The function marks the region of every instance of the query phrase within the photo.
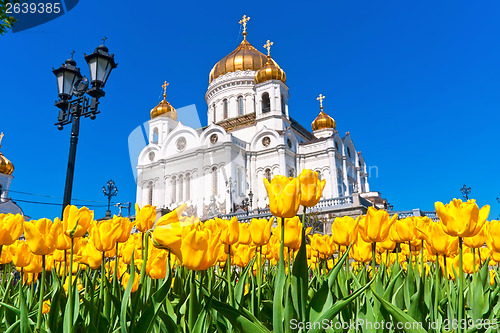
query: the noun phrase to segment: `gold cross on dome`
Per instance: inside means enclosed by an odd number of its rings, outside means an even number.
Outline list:
[[[164,92],[163,96],[166,97],[166,89],[169,84],[169,82],[168,84],[166,80],[163,85],[162,86],[162,87],[164,91]]]
[[[1,134],[0,132],[0,148],[1,146],[1,142],[4,136],[4,135],[3,131]]]
[[[271,47],[274,43],[269,40],[268,39],[266,43],[263,47],[267,49],[268,53],[268,56],[270,56],[270,51]]]
[[[246,33],[246,27],[247,23],[250,19],[250,17],[248,17],[245,15],[244,14],[242,18],[239,22],[239,24],[242,24],[243,28],[243,33]]]
[[[320,102],[320,107],[322,110],[323,106],[323,99],[325,99],[325,96],[321,94],[317,97],[317,100],[321,101]]]

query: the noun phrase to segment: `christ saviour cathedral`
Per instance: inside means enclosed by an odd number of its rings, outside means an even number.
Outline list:
[[[269,204],[262,178],[270,179],[275,175],[297,176],[303,169],[311,169],[318,172],[319,177],[327,180],[320,205],[357,205],[361,207],[383,202],[377,192],[370,192],[366,163],[360,151],[356,149],[352,138],[347,131],[343,137],[336,129],[336,122],[323,107],[323,94],[317,97],[319,107],[317,116],[310,127],[301,125],[293,118],[294,110],[289,104],[290,97],[285,72],[271,56],[270,49],[273,43],[268,40],[264,47],[267,51],[267,55],[260,52],[248,41],[246,27],[249,17],[244,16],[240,23],[243,29],[243,39],[236,49],[216,63],[210,71],[206,96],[208,125],[201,128],[191,128],[177,121],[177,111],[166,99],[166,81],[164,87],[163,100],[151,110],[149,124],[149,142],[139,155],[137,169],[137,203],[141,206],[152,203],[160,211],[171,210],[183,203],[188,203],[187,213],[203,217],[240,212],[264,212]]]

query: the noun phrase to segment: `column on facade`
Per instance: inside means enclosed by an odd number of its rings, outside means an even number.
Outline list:
[[[228,99],[228,104],[229,102],[228,109],[228,119],[231,118],[236,117],[238,113],[237,108],[237,100],[236,96],[230,96]]]
[[[343,164],[343,180],[345,188],[343,189],[344,193],[343,194],[344,196],[348,196],[349,194],[349,185],[347,171],[347,158],[346,156],[342,156]]]
[[[337,169],[338,171],[335,154],[336,156],[336,154],[335,150],[332,149],[328,150],[329,163],[330,173],[330,179],[331,193],[333,198],[335,198],[339,197],[338,187],[337,180],[338,182]]]
[[[286,168],[285,149],[284,147],[280,147],[276,149],[278,149],[279,161],[280,167],[280,171],[281,175],[283,175],[287,176]]]
[[[363,191],[363,189],[361,187],[361,169],[360,167],[356,167],[356,171],[357,181],[358,192],[362,193]]]

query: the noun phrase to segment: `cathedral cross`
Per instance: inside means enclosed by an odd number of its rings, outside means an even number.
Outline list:
[[[325,99],[325,96],[321,94],[317,97],[317,101],[318,99],[320,103],[320,108],[323,109],[323,99]]]
[[[74,49],[70,54],[71,54],[71,58],[72,60],[75,53]]]
[[[268,39],[266,43],[263,47],[267,49],[268,53],[268,56],[270,56],[270,51],[271,47],[274,43],[269,40]]]
[[[103,45],[106,43],[104,42],[108,39],[105,35],[102,39]]]
[[[163,85],[162,86],[162,87],[164,91],[164,92],[163,96],[166,97],[166,89],[169,84],[169,82],[168,84],[166,80]]]
[[[3,131],[1,134],[0,132],[0,149],[1,147],[1,142],[4,136],[4,135]]]
[[[245,15],[244,14],[242,18],[239,22],[243,27],[243,34],[246,35],[246,27],[247,23],[250,19],[250,17],[248,17]]]

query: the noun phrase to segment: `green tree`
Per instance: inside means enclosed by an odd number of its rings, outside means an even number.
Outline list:
[[[13,25],[16,21],[13,16],[10,16],[13,14],[8,14],[6,13],[7,9],[6,5],[8,4],[6,3],[16,3],[20,1],[18,1],[0,0],[0,35],[2,35],[6,33],[8,29],[11,29]]]

